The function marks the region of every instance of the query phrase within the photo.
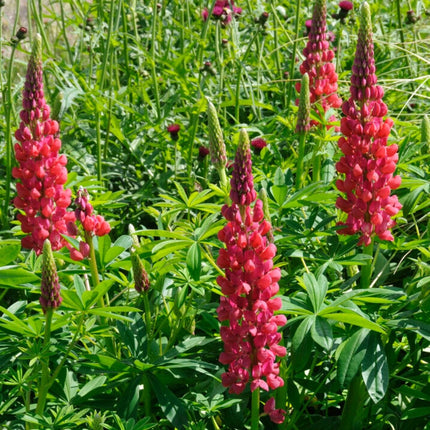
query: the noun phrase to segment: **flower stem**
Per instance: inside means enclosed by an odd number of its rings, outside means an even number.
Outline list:
[[[361,269],[361,279],[360,284],[361,288],[368,288],[370,287],[373,265],[373,259],[374,261],[373,254],[373,239],[372,242],[367,246],[363,247],[363,253],[370,256],[371,257]]]
[[[10,189],[12,165],[12,146],[11,129],[12,97],[12,93],[11,89],[12,83],[12,73],[14,57],[17,45],[13,44],[9,61],[7,78],[6,89],[6,97],[3,97],[6,101],[4,109],[6,120],[6,129],[5,133],[6,141],[6,152],[5,156],[6,164],[6,174],[5,195],[5,199],[3,204],[2,221],[3,229],[7,229],[9,224],[8,219],[8,211],[10,196]]]
[[[293,84],[293,79],[295,64],[295,60],[297,49],[298,40],[300,25],[300,20],[301,0],[297,0],[296,5],[295,28],[295,36],[293,45],[293,49],[291,57],[291,61],[289,75],[290,80],[288,85],[287,96],[286,107],[285,105],[286,111],[287,116],[289,112],[289,107],[290,103]]]
[[[38,393],[38,400],[36,410],[36,414],[42,415],[43,413],[46,402],[46,398],[49,390],[49,386],[48,382],[49,378],[49,354],[46,359],[42,361],[42,374],[41,378],[39,382]],[[51,325],[53,313],[53,308],[48,308],[46,312],[44,341],[42,346],[45,352],[50,342],[51,329]]]
[[[258,430],[259,428],[259,423],[260,401],[260,389],[258,386],[252,393],[251,417],[251,430]]]
[[[158,82],[155,63],[156,64],[155,54],[156,50],[156,44],[157,22],[157,12],[158,14],[157,1],[155,0],[153,2],[153,14],[152,29],[151,33],[152,37],[151,38],[151,71],[155,101],[156,108],[157,114],[157,118],[160,119],[161,117],[161,108],[159,94],[158,86]]]
[[[303,163],[305,148],[306,133],[300,133],[299,136],[299,150],[297,163],[296,180],[296,190],[298,190],[302,187],[303,183],[302,179],[303,173]]]

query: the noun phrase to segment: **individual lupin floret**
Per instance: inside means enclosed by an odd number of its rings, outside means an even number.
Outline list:
[[[381,86],[376,85],[377,81],[372,38],[371,16],[368,4],[363,2],[360,12],[361,17],[356,52],[352,72],[350,93],[351,97],[342,104],[342,111],[346,116],[341,119],[341,131],[344,136],[339,139],[338,144],[344,154],[336,165],[337,171],[345,176],[344,180],[339,179],[336,183],[338,190],[346,194],[346,198],[338,197],[336,206],[348,214],[346,222],[340,224],[339,234],[360,234],[359,244],[369,245],[376,234],[381,240],[394,240],[390,230],[396,223],[392,218],[402,208],[396,195],[390,196],[391,190],[398,188],[401,182],[400,176],[393,176],[398,158],[398,147],[395,143],[387,147],[387,142],[393,122],[390,118],[383,119],[388,109],[382,99],[384,92]]]

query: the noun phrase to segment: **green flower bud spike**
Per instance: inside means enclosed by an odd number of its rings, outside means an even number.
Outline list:
[[[144,293],[148,290],[150,286],[150,282],[146,271],[143,263],[137,251],[140,247],[140,244],[137,236],[136,236],[134,227],[131,223],[129,226],[129,233],[133,241],[133,245],[131,251],[131,260],[133,272],[133,277],[136,291],[140,293]]]
[[[63,108],[62,108],[64,96],[63,92],[60,91],[57,95],[54,101],[51,113],[51,118],[57,121],[60,121],[63,115]]]
[[[428,115],[424,115],[424,116],[421,123],[421,142],[425,144],[423,147],[423,151],[428,152],[429,152],[430,148],[430,119]]]
[[[60,286],[55,261],[53,255],[50,241],[46,239],[43,246],[42,269],[41,290],[40,303],[45,314],[50,309],[55,309],[59,307],[62,301],[60,294]]]
[[[309,80],[309,76],[306,72],[302,77],[297,120],[296,131],[299,135],[299,141],[298,156],[296,176],[296,188],[300,189],[303,183],[303,170],[306,134],[310,129],[310,101]]]
[[[212,164],[213,164],[219,173],[221,188],[226,189],[228,184],[225,169],[227,161],[226,150],[222,131],[215,106],[208,100],[208,105],[207,112],[208,118],[209,146]]]
[[[297,119],[296,130],[297,133],[305,133],[309,131],[310,127],[310,108],[311,110],[310,101],[309,80],[309,76],[306,72],[302,77],[301,84],[301,88],[299,102]]]

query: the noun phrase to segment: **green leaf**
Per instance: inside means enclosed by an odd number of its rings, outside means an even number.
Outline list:
[[[423,407],[411,408],[407,410],[402,414],[401,419],[402,420],[409,420],[422,417],[429,417],[430,415],[430,408],[429,406],[425,407],[426,406]]]
[[[314,323],[311,328],[311,335],[314,341],[326,350],[329,351],[333,344],[333,334],[332,329],[330,325],[327,320],[319,316],[317,316]]]
[[[8,329],[12,331],[20,333],[20,334],[32,337],[36,334],[32,328],[20,319],[7,309],[1,306],[0,305],[0,311],[7,317],[6,319],[3,315],[0,321],[0,328]]]
[[[292,341],[293,350],[298,350],[299,347],[302,343],[306,335],[310,332],[311,328],[315,322],[316,317],[314,315],[306,317],[303,321],[302,321],[297,329],[294,334]]]
[[[288,193],[288,187],[284,185],[280,186],[275,185],[270,188],[270,190],[278,206],[281,206],[284,202]]]
[[[9,239],[0,241],[0,266],[5,266],[14,261],[19,254],[21,250],[21,241],[13,239]]]
[[[0,267],[0,285],[5,285],[15,287],[27,283],[32,283],[38,281],[40,282],[40,278],[35,274],[24,269],[18,266],[6,266],[4,267]]]
[[[186,262],[188,270],[193,280],[197,281],[200,279],[201,269],[201,250],[199,244],[196,242],[192,244],[187,253]]]
[[[308,293],[310,299],[313,306],[314,313],[318,313],[322,307],[328,288],[328,283],[326,278],[322,275],[318,276],[318,281],[312,273],[305,273],[303,276],[303,283],[305,288]]]
[[[78,396],[82,398],[86,396],[92,392],[94,390],[101,387],[105,382],[107,378],[105,377],[107,376],[98,376],[88,382],[79,390],[78,395]]]
[[[385,334],[384,329],[377,324],[359,315],[352,311],[345,311],[346,312],[330,313],[320,313],[321,316],[324,316],[324,318],[330,319],[341,322],[347,323],[372,330],[380,333]]]
[[[86,290],[85,285],[83,281],[80,277],[79,275],[75,274],[74,277],[74,285],[78,296],[81,300],[82,302],[82,296],[83,294]]]
[[[369,394],[374,403],[378,403],[385,395],[388,387],[389,375],[387,359],[378,334],[374,332],[369,332],[367,338],[367,342],[365,355],[361,364],[362,376]]]
[[[150,380],[152,388],[156,395],[160,407],[166,417],[174,427],[181,429],[185,428],[188,424],[187,411],[183,402],[179,398],[174,395],[172,391],[153,374],[148,374],[148,379]]]
[[[355,375],[360,367],[366,351],[367,337],[369,330],[362,328],[357,331],[340,346],[341,351],[337,360],[338,367],[337,368],[337,377],[341,386],[344,387],[348,387],[352,379]]]
[[[98,254],[100,259],[99,263],[104,263],[106,260],[106,254],[111,246],[111,240],[108,234],[105,235],[100,237],[97,237],[97,241],[93,239],[95,248],[98,250]]]

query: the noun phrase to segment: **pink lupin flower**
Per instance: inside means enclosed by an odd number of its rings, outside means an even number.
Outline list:
[[[69,246],[71,258],[78,261],[88,257],[90,253],[90,246],[87,241],[92,240],[92,235],[103,236],[109,233],[111,229],[109,223],[105,220],[103,216],[93,214],[93,207],[88,199],[88,192],[84,189],[79,189],[75,201],[74,201],[76,208],[74,212],[76,222],[69,222],[67,225],[68,233],[72,236],[76,236],[80,233],[77,224],[82,226],[84,235],[86,240],[79,243],[79,251],[76,249]]]
[[[34,249],[37,254],[41,253],[45,239],[49,239],[53,250],[58,250],[67,244],[61,235],[66,233],[66,223],[74,219],[73,212],[66,212],[71,200],[71,189],[64,189],[64,185],[67,180],[66,155],[59,155],[61,142],[58,136],[59,128],[58,123],[50,118],[50,109],[44,98],[43,87],[41,49],[41,35],[36,35],[32,53],[28,65],[25,86],[23,93],[23,109],[20,113],[21,123],[14,135],[18,141],[15,145],[15,155],[19,165],[12,170],[12,176],[20,181],[16,184],[17,194],[14,200],[14,205],[21,212],[16,216],[21,223],[22,232],[29,234],[22,239],[22,247],[29,249]]]
[[[398,188],[401,182],[400,176],[393,176],[398,158],[396,143],[387,147],[387,141],[393,122],[390,118],[382,119],[387,113],[387,107],[382,100],[384,92],[382,87],[377,85],[370,11],[368,4],[364,2],[361,7],[361,18],[356,51],[352,72],[350,93],[351,97],[343,103],[342,110],[346,116],[341,120],[341,131],[344,136],[339,139],[338,144],[344,155],[336,165],[337,171],[345,175],[345,179],[336,181],[337,189],[346,194],[346,198],[338,197],[336,206],[348,214],[346,222],[338,224],[344,227],[337,233],[351,235],[359,232],[360,238],[359,244],[369,245],[376,234],[381,240],[393,241],[393,237],[389,230],[396,224],[392,218],[402,207],[396,195],[390,196],[391,190]]]
[[[242,9],[240,7],[236,7],[233,0],[217,0],[210,15],[215,19],[221,20],[222,25],[225,26],[231,22],[232,17],[236,17],[242,13]],[[209,17],[209,12],[207,8],[204,8],[201,14],[204,21],[206,21]]]
[[[219,320],[225,323],[221,328],[221,337],[224,343],[224,349],[219,358],[221,363],[228,366],[228,371],[222,375],[222,383],[231,393],[240,394],[249,382],[251,391],[260,388],[267,391],[281,386],[285,383],[279,375],[279,365],[275,359],[286,355],[285,347],[279,345],[282,337],[276,330],[287,322],[284,315],[273,315],[281,306],[281,298],[274,298],[279,289],[278,282],[281,276],[280,268],[273,268],[273,258],[276,253],[276,246],[268,240],[267,235],[271,230],[271,223],[264,219],[263,204],[261,200],[257,200],[253,184],[250,144],[246,131],[241,130],[239,144],[233,168],[233,176],[231,180],[231,206],[224,205],[222,213],[229,223],[217,234],[219,238],[227,247],[220,250],[217,265],[225,271],[225,276],[218,276],[217,281],[223,294],[217,311]],[[273,418],[280,422],[280,415],[271,410]],[[250,205],[255,201],[254,207]]]
[[[337,94],[338,85],[337,83],[338,77],[335,71],[335,67],[332,61],[334,57],[334,52],[329,48],[328,35],[326,27],[326,0],[316,0],[314,5],[313,12],[307,44],[303,51],[304,56],[306,57],[300,67],[300,71],[302,75],[308,72],[311,104],[319,104],[326,113],[331,108],[340,108],[342,101]],[[296,89],[300,94],[301,86],[301,82],[296,83]],[[312,120],[310,125],[318,125],[318,121]],[[329,121],[334,121],[336,117],[332,116]],[[296,102],[298,105],[298,98]]]

